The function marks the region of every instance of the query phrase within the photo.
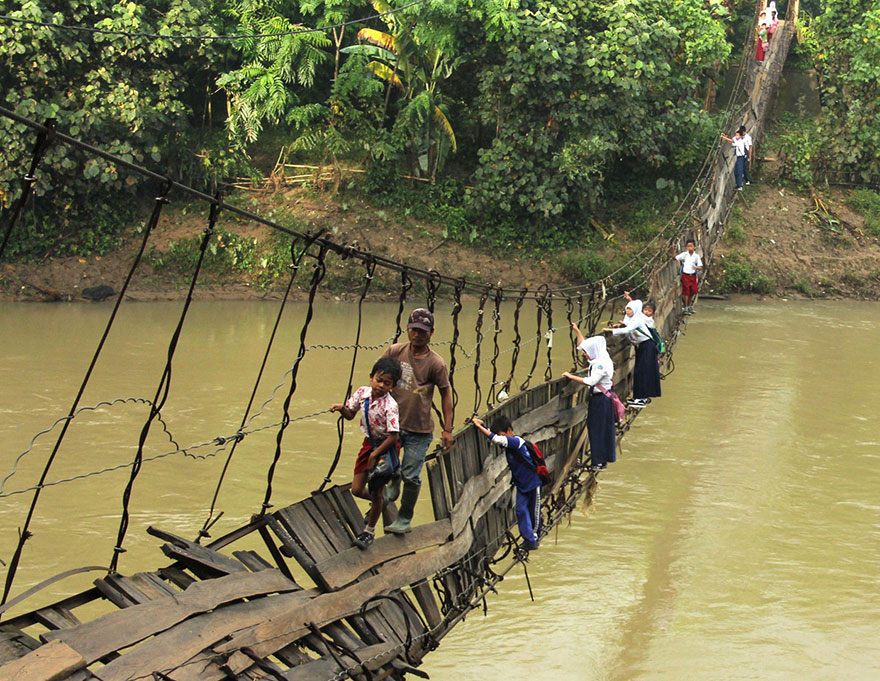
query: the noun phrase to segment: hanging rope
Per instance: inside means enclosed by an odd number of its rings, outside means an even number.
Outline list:
[[[572,325],[574,321],[573,317],[574,313],[574,306],[572,298],[568,297],[566,300],[566,314],[569,328],[568,328],[571,347],[572,365],[573,371],[577,369],[578,364],[577,357],[578,353],[577,348],[577,340]]]
[[[24,523],[19,532],[19,539],[8,569],[1,604],[5,603],[12,587],[25,542],[32,536],[29,528],[44,484],[63,440],[77,410],[80,401],[108,337],[123,299],[133,276],[141,260],[149,238],[158,223],[162,209],[168,202],[167,196],[172,186],[171,181],[167,180],[155,200],[153,211],[145,229],[139,249],[130,267],[92,358],[63,426],[41,474]]]
[[[290,246],[291,266],[292,272],[278,311],[276,318],[252,391],[239,427],[238,433],[243,433],[261,381],[289,296],[298,273],[303,258],[314,241],[324,230],[320,230],[297,252],[298,240],[293,241]],[[213,524],[214,513],[221,488],[225,480],[225,476],[237,447],[242,438],[236,438],[233,443],[228,454],[218,479],[206,520],[196,539],[197,543],[202,537],[208,537],[208,528]]]
[[[276,447],[273,459],[267,473],[267,485],[264,500],[260,512],[262,516],[271,506],[272,485],[275,471],[281,456],[281,450],[284,433],[290,422],[289,409],[291,401],[297,387],[297,378],[300,365],[306,353],[306,339],[309,327],[314,314],[314,303],[318,288],[326,272],[326,265],[325,261],[327,250],[322,243],[316,256],[316,263],[310,285],[306,317],[300,332],[300,344],[298,353],[291,371],[291,385],[283,406],[283,414],[281,423],[276,436]]]
[[[545,369],[544,376],[545,381],[550,381],[552,378],[552,355],[553,335],[555,331],[552,322],[552,292],[549,286],[545,285],[545,297],[539,302],[546,316],[548,329],[547,334],[547,365]]]
[[[453,290],[453,307],[452,311],[453,331],[450,347],[449,379],[452,396],[453,410],[453,422],[454,420],[454,412],[459,400],[458,392],[455,387],[456,351],[459,346],[459,316],[462,309],[461,297],[465,284],[464,278],[460,278],[456,283]]]
[[[437,292],[442,284],[442,275],[436,270],[432,269],[428,271],[428,276],[426,282],[426,298],[428,310],[433,314],[436,301]]]
[[[492,372],[491,381],[487,398],[487,408],[492,409],[495,404],[497,394],[496,390],[497,386],[497,360],[500,354],[499,337],[501,330],[501,303],[503,299],[503,289],[498,287],[494,298],[493,319],[494,324],[493,345],[493,355],[491,361]]]
[[[116,572],[119,557],[125,550],[123,546],[129,523],[129,506],[133,488],[142,464],[144,447],[153,422],[160,413],[167,399],[170,390],[172,374],[172,362],[188,311],[193,298],[193,294],[210,240],[214,235],[217,218],[222,207],[222,199],[218,193],[217,202],[211,206],[208,226],[205,228],[198,258],[183,307],[176,327],[169,344],[164,370],[151,405],[148,417],[142,428],[130,476],[122,497],[122,513],[116,542],[108,569],[112,573]]]
[[[514,309],[513,317],[514,321],[514,333],[513,348],[511,360],[511,366],[509,375],[502,388],[505,393],[509,393],[511,385],[513,383],[522,341],[521,334],[519,328],[519,318],[521,310],[525,297],[525,289],[517,299]]]
[[[36,174],[37,169],[45,154],[55,137],[57,122],[53,117],[46,121],[44,130],[39,132],[32,156],[31,164],[27,173],[22,176],[21,183],[21,192],[0,244],[0,260],[2,260],[10,237],[17,223],[25,209],[30,199],[37,179]]]
[[[525,380],[520,386],[520,390],[527,390],[534,372],[536,368],[540,352],[540,342],[542,325],[543,311],[541,300],[543,297],[543,293],[536,303],[536,311],[537,324],[536,337],[538,341],[535,348],[535,352],[531,368]]]
[[[479,413],[479,406],[482,400],[482,391],[479,374],[481,359],[481,344],[483,339],[482,328],[485,304],[489,294],[489,290],[487,290],[480,297],[475,327],[476,339],[476,355],[474,367],[475,400],[472,414],[472,418]]]
[[[372,283],[376,266],[375,261],[366,262],[366,270],[364,276],[365,282],[358,303],[358,318],[354,349],[351,362],[349,378],[345,396],[344,403],[350,398],[353,386],[353,379],[358,353],[363,317],[363,304]],[[340,413],[337,420],[337,447],[333,461],[317,492],[323,491],[324,487],[331,482],[332,475],[340,460],[344,437],[344,416]]]
[[[413,284],[412,279],[409,277],[408,270],[405,266],[401,271],[401,285],[399,297],[399,303],[396,320],[396,331],[393,339],[393,343],[397,343],[403,331],[401,324],[402,318],[404,312],[408,291],[412,288]]]

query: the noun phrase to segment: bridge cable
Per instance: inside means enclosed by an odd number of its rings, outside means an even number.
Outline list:
[[[403,331],[401,323],[408,292],[413,286],[413,282],[408,273],[408,269],[405,265],[401,270],[401,284],[399,298],[399,303],[396,320],[396,330],[393,339],[393,343],[397,343]]]
[[[485,304],[488,298],[489,292],[488,290],[481,295],[478,306],[477,317],[475,324],[476,350],[476,355],[473,374],[475,389],[475,397],[474,406],[471,419],[479,413],[479,407],[482,401],[482,390],[479,375],[481,360],[481,345],[484,337],[482,331]]]
[[[10,237],[17,223],[27,206],[32,195],[33,189],[37,179],[36,175],[37,169],[42,161],[45,154],[54,139],[57,125],[56,119],[50,117],[44,125],[44,130],[38,133],[29,170],[21,177],[21,192],[0,243],[0,259],[1,261]]]
[[[273,459],[267,473],[267,483],[264,500],[261,508],[260,515],[264,515],[271,506],[272,485],[277,464],[280,459],[282,443],[285,431],[290,422],[289,409],[292,398],[296,390],[298,373],[302,361],[306,353],[306,340],[309,327],[314,314],[314,303],[317,292],[326,272],[326,264],[325,260],[328,249],[325,244],[318,239],[314,239],[319,246],[309,290],[306,316],[300,331],[300,343],[298,353],[291,370],[291,383],[289,391],[284,402],[282,420],[276,436],[276,446]]]
[[[194,290],[202,267],[209,242],[215,232],[216,223],[223,204],[222,195],[218,193],[217,202],[211,206],[208,224],[204,231],[199,251],[199,256],[194,268],[189,287],[178,321],[168,346],[166,361],[161,378],[151,405],[147,419],[142,427],[129,480],[122,494],[122,513],[116,542],[108,569],[112,574],[117,571],[119,557],[125,550],[123,546],[129,523],[129,506],[133,487],[141,468],[145,444],[153,422],[160,413],[166,402],[171,386],[173,359],[193,297]]]
[[[203,537],[208,537],[208,528],[213,522],[214,513],[221,489],[228,469],[239,442],[243,439],[244,430],[249,422],[248,418],[264,373],[267,362],[293,285],[298,275],[301,263],[306,253],[316,238],[324,231],[319,229],[297,252],[298,239],[291,242],[290,248],[291,262],[290,266],[292,271],[275,320],[250,397],[245,409],[240,426],[220,473],[205,522],[199,532],[196,543]]]
[[[132,278],[142,258],[149,237],[158,223],[162,209],[168,202],[167,196],[172,186],[170,179],[166,181],[155,200],[153,211],[145,229],[139,249],[130,267],[92,358],[57,439],[44,467],[38,482],[24,523],[19,532],[19,539],[7,572],[1,604],[5,603],[12,587],[25,542],[32,536],[29,527],[45,481],[68,429],[100,355]]]
[[[464,277],[457,280],[453,290],[453,306],[451,316],[452,316],[453,330],[450,346],[449,378],[453,409],[453,422],[455,410],[459,401],[459,397],[458,392],[455,387],[455,373],[457,360],[456,355],[456,350],[459,346],[459,338],[460,334],[459,323],[459,318],[462,307],[461,297],[465,284]]]
[[[497,389],[498,383],[497,378],[498,372],[497,361],[500,354],[499,337],[501,330],[501,303],[503,299],[503,290],[500,286],[496,288],[496,294],[494,298],[493,319],[494,326],[493,343],[493,354],[491,360],[492,374],[487,399],[487,408],[490,409],[494,408],[497,397]]]
[[[363,321],[363,304],[373,281],[376,264],[373,260],[366,264],[364,278],[365,282],[358,302],[357,325],[354,350],[353,350],[347,389],[343,403],[347,402],[352,392],[354,376]],[[344,437],[344,425],[345,417],[340,413],[337,420],[337,448],[331,465],[316,493],[322,492],[327,484],[331,482],[332,475],[338,465],[341,455]]]

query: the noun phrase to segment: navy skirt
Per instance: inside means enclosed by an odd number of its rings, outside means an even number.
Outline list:
[[[661,397],[661,386],[657,346],[652,340],[646,340],[636,346],[636,357],[633,376],[633,397],[637,399]]]
[[[594,391],[589,401],[588,408],[587,425],[591,454],[591,464],[595,466],[616,462],[616,454],[615,429],[612,401],[602,393]]]

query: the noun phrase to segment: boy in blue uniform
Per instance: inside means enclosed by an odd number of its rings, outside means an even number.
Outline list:
[[[520,533],[523,540],[523,548],[529,551],[537,550],[539,544],[541,488],[539,473],[548,474],[544,466],[539,467],[530,454],[524,440],[514,434],[510,420],[504,416],[498,416],[493,420],[491,431],[485,427],[484,422],[477,418],[472,419],[473,425],[490,438],[491,442],[505,448],[505,452],[513,483],[517,490],[515,507]]]

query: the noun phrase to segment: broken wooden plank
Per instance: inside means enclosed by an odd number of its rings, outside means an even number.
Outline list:
[[[17,659],[0,666],[0,681],[59,681],[77,670],[86,667],[86,661],[82,656],[60,641],[53,641]]]
[[[214,550],[157,528],[150,526],[146,532],[168,543],[162,545],[162,550],[167,556],[184,564],[190,569],[197,571],[202,568],[206,568],[210,571],[221,574],[230,574],[236,572],[245,572],[246,568],[239,562]]]
[[[203,582],[195,582],[185,591],[175,596],[155,600],[110,613],[74,628],[43,634],[46,641],[59,640],[78,652],[90,664],[113,652],[127,647],[165,630],[196,614],[209,611],[231,601],[274,593],[294,591],[300,588],[276,570],[265,570],[255,573],[238,573]]]

